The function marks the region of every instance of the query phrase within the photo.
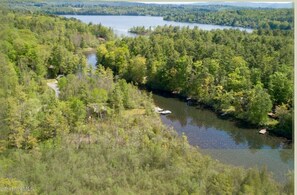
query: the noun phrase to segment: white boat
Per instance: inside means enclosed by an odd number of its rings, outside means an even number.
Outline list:
[[[172,112],[168,110],[163,110],[165,111],[158,112],[163,115],[171,114]]]
[[[258,132],[261,134],[266,134],[267,130],[266,129],[262,129]]]

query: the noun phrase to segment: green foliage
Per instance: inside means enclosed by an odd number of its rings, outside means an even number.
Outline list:
[[[229,72],[227,80],[226,87],[229,91],[231,90],[238,91],[236,92],[246,90],[250,88],[250,71],[245,60],[241,57],[233,57],[231,61],[228,68],[227,67],[227,72]]]
[[[66,74],[73,73],[84,68],[85,64],[84,59],[86,58],[80,55],[81,49],[88,47],[95,47],[100,41],[96,38],[99,37],[107,39],[113,36],[111,31],[100,25],[87,25],[73,19],[68,19],[56,17],[49,17],[45,15],[13,12],[7,14],[1,13],[6,11],[0,9],[3,28],[0,33],[1,37],[3,37],[0,44],[0,52],[7,54],[7,56],[16,66],[15,68],[20,77],[23,75],[19,72],[27,71],[28,72],[33,72],[34,76],[42,77],[46,76],[55,77],[59,74]]]
[[[260,171],[259,172],[254,170],[250,170],[247,175],[244,179],[241,185],[240,193],[238,194],[279,194],[275,192],[275,188],[276,190],[278,186],[270,181],[270,180],[267,176],[268,173],[267,173],[266,169],[264,169]]]
[[[263,89],[261,84],[257,84],[252,90],[248,91],[247,96],[245,97],[239,97],[240,99],[240,108],[236,108],[236,111],[239,117],[248,121],[253,124],[262,124],[262,125],[266,123],[268,119],[268,115],[267,114],[272,108],[272,102],[271,102],[269,94]]]
[[[208,104],[216,103],[220,109],[235,107],[235,113],[242,109],[247,120],[253,123],[261,123],[266,120],[264,114],[271,110],[270,98],[263,85],[247,86],[242,84],[228,85],[228,74],[235,72],[239,78],[248,73],[254,57],[247,45],[242,46],[247,51],[231,51],[232,43],[226,47],[212,42],[213,32],[175,28],[171,27],[159,28],[149,38],[124,39],[106,43],[99,46],[97,54],[101,65],[94,71],[85,71],[85,59],[80,53],[82,48],[98,43],[96,37],[101,31],[105,33],[109,32],[105,27],[86,25],[72,19],[62,19],[58,17],[9,11],[0,8],[1,31],[0,54],[0,95],[0,190],[9,188],[15,190],[29,187],[28,191],[12,192],[18,194],[91,194],[95,193],[110,194],[118,193],[149,194],[292,194],[292,178],[286,186],[286,190],[273,181],[269,173],[255,169],[247,170],[226,166],[200,154],[197,149],[189,145],[185,136],[180,137],[170,129],[162,125],[160,118],[153,111],[153,103],[151,98],[118,76],[114,76],[110,68],[122,77],[128,77],[127,72],[132,73],[131,81],[145,83],[145,77],[153,85],[168,90],[176,90],[181,93],[190,94]],[[46,75],[53,77],[59,74],[66,74],[58,82],[60,93],[58,99],[47,85]],[[287,117],[291,112],[290,105],[277,107],[277,115],[280,120],[280,125],[288,125]],[[232,35],[240,40],[244,35],[237,31],[220,31],[225,37]],[[288,56],[281,64],[275,63],[271,70],[266,70],[264,74],[278,70],[280,65],[291,64]],[[246,42],[255,41],[263,35],[250,35],[244,34],[247,38]],[[189,46],[177,44],[192,39],[198,41]],[[229,57],[219,56],[220,49],[225,50]],[[265,35],[263,39],[267,42],[275,37]],[[281,35],[276,35],[282,39],[287,40]],[[143,48],[141,43],[147,43]],[[249,74],[245,78],[248,82]]]
[[[147,35],[152,32],[152,29],[151,28],[147,29],[143,26],[137,26],[135,27],[131,27],[133,28],[129,29],[129,32],[132,33],[140,35]]]
[[[291,195],[292,194],[294,193],[294,174],[293,172],[289,172],[287,176],[288,178],[286,183],[284,187],[284,192]]]
[[[270,76],[269,89],[274,101],[277,105],[279,105],[283,103],[291,103],[292,101],[293,95],[292,97],[293,91],[293,80],[286,75],[286,74],[280,72],[276,72]]]
[[[79,60],[77,56],[67,50],[65,47],[58,45],[59,46],[54,46],[52,51],[51,56],[49,60],[50,67],[50,74],[52,77],[56,77],[59,74],[68,74],[76,72],[79,68],[78,66],[79,64]]]
[[[69,106],[72,112],[71,112],[73,115],[73,123],[78,122],[82,122],[80,121],[84,120],[86,114],[85,111],[85,106],[83,102],[77,98],[72,98],[69,103]]]
[[[97,50],[97,56],[98,62],[96,63],[103,65],[104,67],[108,67],[113,70],[115,74],[117,74],[124,75],[126,70],[127,69],[130,56],[127,46],[123,45],[119,46],[120,47],[115,47],[114,42],[109,42],[108,45],[100,45]]]
[[[41,122],[39,131],[36,132],[37,135],[39,140],[44,141],[49,139],[54,138],[56,139],[65,134],[69,132],[69,125],[68,121],[71,118],[67,119],[66,118],[67,114],[63,108],[64,105],[61,103],[60,105],[54,106],[49,107],[48,109],[44,111],[40,117]]]
[[[98,104],[107,102],[108,98],[108,95],[106,90],[102,89],[94,89],[94,90],[89,93],[91,93],[88,102],[98,103]]]
[[[68,1],[62,4],[55,0],[50,1],[51,2],[35,3],[27,2],[9,1],[9,6],[15,9],[23,10],[25,8],[33,12],[38,12],[42,11],[47,13],[64,15],[68,14],[87,15],[130,15],[134,16],[136,15],[141,16],[145,15],[150,16],[162,16],[164,20],[176,21],[192,23],[215,24],[221,25],[243,27],[263,29],[270,29],[293,30],[293,9],[256,8],[250,7],[241,7],[229,5],[219,5],[215,4],[209,5],[202,5],[196,4],[175,6],[177,5],[144,4],[132,2],[111,2],[91,1],[87,2],[79,1],[79,3],[74,1]],[[141,27],[134,27],[129,31],[141,34],[146,34],[152,31]]]
[[[136,56],[131,59],[127,69],[128,69],[126,74],[124,77],[129,81],[133,81],[139,84],[144,84],[146,83],[146,79],[145,78],[147,69],[146,68],[146,58],[143,57],[138,55],[139,56]]]
[[[111,69],[121,78],[140,84],[145,84],[151,88],[176,93],[194,98],[200,102],[212,107],[218,111],[226,112],[232,114],[236,117],[255,125],[266,125],[268,121],[267,115],[275,106],[286,103],[292,107],[293,81],[292,73],[293,61],[293,53],[290,45],[293,38],[285,33],[273,35],[277,31],[272,31],[248,33],[235,30],[202,31],[196,28],[192,29],[168,26],[170,27],[158,27],[146,37],[128,38],[103,44],[98,47],[97,56],[100,64]],[[283,48],[288,48],[289,52],[283,53]],[[116,54],[117,51],[123,54],[118,58]],[[288,55],[282,59],[278,57]],[[127,60],[129,55],[132,60]]]
[[[11,178],[0,178],[0,186],[1,192],[3,192],[7,194],[35,194],[33,190],[29,187],[24,185],[22,181]]]
[[[140,105],[139,104],[137,96],[140,96],[135,93],[137,89],[132,88],[132,86],[128,84],[127,84],[125,80],[119,80],[115,85],[115,86],[111,94],[110,101],[109,99],[111,107],[115,108],[118,112],[122,111],[124,108],[127,109],[131,109],[136,107],[136,105]]]
[[[10,96],[15,94],[18,83],[18,80],[17,75],[12,63],[8,62],[8,61],[4,55],[0,53],[0,84],[1,82],[0,91],[0,97],[5,97]]]
[[[11,160],[10,164],[5,171],[0,173],[1,178],[8,173],[17,180],[23,181],[24,185],[29,186],[38,193],[54,193],[61,194],[78,193],[83,194],[96,192],[104,194],[120,192],[129,192],[133,194],[154,194],[158,193],[187,194],[281,194],[281,188],[271,180],[268,172],[253,169],[248,171],[238,168],[233,168],[222,165],[199,153],[196,149],[189,146],[186,139],[182,139],[161,124],[160,120],[154,116],[136,115],[126,117],[122,114],[93,124],[97,126],[91,136],[78,136],[74,134],[64,135],[60,146],[49,149],[41,144],[39,149],[28,152],[22,151],[11,152],[8,156]]]
[[[229,9],[224,9],[216,11],[204,11],[194,12],[194,9],[189,11],[185,13],[182,11],[176,12],[173,14],[166,14],[164,17],[165,20],[169,20],[185,22],[198,23],[214,24],[230,26],[246,27],[250,28],[267,29],[276,29],[289,30],[293,29],[293,20],[292,9],[259,9],[237,8],[232,8],[235,10]]]
[[[289,137],[292,137],[294,132],[293,121],[294,111],[288,105],[284,104],[281,105],[276,107],[275,111],[276,115],[278,118],[278,125],[272,131],[279,135],[285,135]]]
[[[124,96],[122,91],[120,87],[121,86],[117,84],[112,92],[111,96],[110,97],[110,103],[113,108],[118,112],[122,111],[124,108],[124,99],[123,95]]]

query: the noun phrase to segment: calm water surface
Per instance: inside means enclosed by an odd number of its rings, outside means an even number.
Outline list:
[[[254,129],[239,127],[233,122],[218,118],[216,114],[206,109],[198,109],[192,106],[188,106],[186,103],[175,98],[165,97],[154,94],[153,97],[155,104],[161,108],[171,110],[172,114],[165,116],[161,116],[163,123],[168,126],[172,127],[180,134],[185,134],[188,138],[189,143],[194,146],[198,146],[201,152],[208,155],[217,160],[227,164],[246,167],[261,167],[266,166],[268,170],[272,172],[275,178],[279,181],[283,181],[287,172],[294,169],[293,145],[287,143],[285,139],[280,138],[267,135],[261,135],[258,133],[259,129]],[[170,23],[180,24],[181,23],[163,21],[161,17],[125,16],[66,16],[77,18],[87,23],[91,22],[95,24],[102,24],[113,28],[119,34],[129,36],[128,29],[134,26],[151,26],[162,25]],[[95,54],[87,54],[88,63],[95,68],[96,60]],[[182,26],[187,25],[195,25],[193,24],[182,23]],[[215,25],[204,25],[214,27]],[[202,28],[199,23],[198,27]]]
[[[172,111],[172,114],[168,115],[161,115],[161,119],[165,125],[172,127],[180,134],[185,134],[188,138],[190,144],[199,147],[201,152],[210,156],[224,163],[246,167],[256,167],[261,168],[266,166],[268,170],[272,172],[275,178],[280,181],[283,181],[288,170],[293,170],[294,164],[292,144],[290,144],[284,139],[268,135],[261,135],[258,133],[259,129],[254,129],[239,127],[233,122],[231,121],[218,118],[216,114],[209,110],[205,109],[198,109],[193,106],[188,106],[186,102],[181,101],[175,98],[165,97],[154,94],[153,98],[156,105],[164,109]]]
[[[258,133],[259,129],[255,129],[239,127],[233,122],[231,121],[218,118],[216,114],[209,110],[205,109],[198,109],[193,106],[188,106],[187,103],[175,98],[166,97],[155,94],[153,96],[155,104],[160,107],[172,111],[172,114],[165,116],[161,115],[162,122],[166,125],[175,129],[180,135],[184,133],[187,137],[190,144],[199,147],[201,152],[208,155],[217,160],[227,164],[246,167],[246,168],[255,167],[261,168],[266,166],[269,171],[271,171],[276,179],[281,182],[285,179],[285,174],[290,170],[294,170],[293,146],[284,139],[267,135],[261,135]],[[96,68],[96,54],[88,54],[87,57],[89,65],[93,66],[93,68]]]
[[[168,27],[169,25],[176,26],[185,27],[189,26],[189,28],[192,28],[197,27],[204,30],[225,29],[234,29],[245,30],[248,32],[252,32],[252,29],[236,27],[225,26],[206,24],[198,24],[181,22],[165,21],[164,21],[162,17],[148,16],[105,16],[75,15],[62,15],[67,18],[71,18],[72,17],[80,20],[85,23],[101,24],[105,26],[109,27],[113,29],[116,35],[121,36],[129,36],[133,37],[137,35],[128,32],[129,29],[135,26],[144,26],[147,28],[167,25]]]
[[[86,55],[88,64],[91,66],[92,66],[92,68],[96,69],[97,58],[95,53],[89,53],[87,54]]]

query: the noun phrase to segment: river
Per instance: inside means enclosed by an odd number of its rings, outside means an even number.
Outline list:
[[[187,105],[187,103],[175,98],[154,94],[153,99],[156,105],[162,108],[172,111],[171,115],[161,115],[161,119],[165,125],[172,127],[180,134],[185,134],[190,144],[198,147],[201,153],[208,155],[215,159],[224,163],[247,168],[254,167],[262,168],[264,166],[273,173],[274,178],[280,182],[284,181],[285,175],[288,171],[294,169],[294,158],[293,145],[287,142],[285,139],[269,135],[261,135],[258,133],[259,129],[255,129],[240,127],[234,122],[218,118],[216,114],[209,110]],[[100,23],[104,25],[103,21],[109,21],[108,25],[114,29],[125,33],[117,35],[128,35],[128,29],[140,23],[132,23],[144,17],[142,16],[129,16],[129,21],[126,16],[66,16],[69,17],[75,17],[87,23],[92,22],[94,25]],[[88,63],[95,68],[96,65],[96,57],[94,53],[87,55]],[[149,20],[157,19],[156,24],[161,25],[163,24],[158,17],[151,17]],[[123,17],[126,25],[119,20],[114,19]],[[142,21],[141,26],[150,24]],[[122,24],[117,28],[118,23]],[[186,22],[182,25],[188,25]]]
[[[285,180],[287,172],[294,169],[294,156],[293,145],[288,143],[286,139],[268,135],[262,135],[258,133],[259,129],[255,129],[240,127],[234,122],[218,118],[216,114],[210,110],[198,108],[188,105],[187,103],[175,98],[163,96],[157,94],[153,94],[153,98],[155,105],[162,108],[173,112],[169,115],[161,115],[162,122],[166,125],[175,129],[179,135],[185,134],[187,137],[190,144],[194,146],[198,146],[201,153],[211,156],[213,158],[226,164],[231,164],[237,166],[242,166],[246,168],[255,167],[262,168],[265,166],[267,170],[272,172],[275,179],[281,182]],[[96,64],[96,54],[87,54],[88,63],[95,68]]]
[[[248,168],[253,167],[261,168],[266,166],[267,170],[271,171],[276,179],[279,181],[283,181],[288,170],[293,170],[294,166],[294,157],[293,146],[284,139],[278,137],[267,135],[262,135],[258,133],[259,129],[255,129],[240,127],[234,122],[218,118],[216,114],[209,110],[187,105],[187,103],[178,99],[154,94],[153,97],[155,104],[164,109],[169,110],[173,113],[169,115],[161,115],[161,119],[165,125],[172,127],[180,134],[184,134],[187,136],[188,140],[191,145],[198,146],[200,151],[205,154],[209,155],[213,158],[224,163]]]

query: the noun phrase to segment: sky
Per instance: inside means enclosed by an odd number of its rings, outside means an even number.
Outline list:
[[[139,3],[152,4],[167,4],[184,5],[195,4],[199,4],[210,5],[208,4],[215,5],[227,5],[245,7],[253,7],[272,8],[292,8],[293,6],[293,1],[289,1],[271,2],[266,2],[262,1],[257,2],[247,1],[246,2],[242,1],[221,1],[217,0],[219,1],[199,1],[193,2],[195,1],[190,2],[174,1],[138,1]]]
[[[193,2],[195,1],[189,2],[175,2],[165,1],[155,2],[157,1],[151,2],[146,2],[142,1],[138,3],[157,4],[185,4],[202,3],[262,3],[279,4],[283,4],[292,3],[292,1],[282,2],[262,2],[264,1],[260,2],[244,2],[236,1],[238,2],[224,1],[226,2],[222,1],[221,2],[219,1],[217,2],[207,1],[204,2],[202,1]]]

